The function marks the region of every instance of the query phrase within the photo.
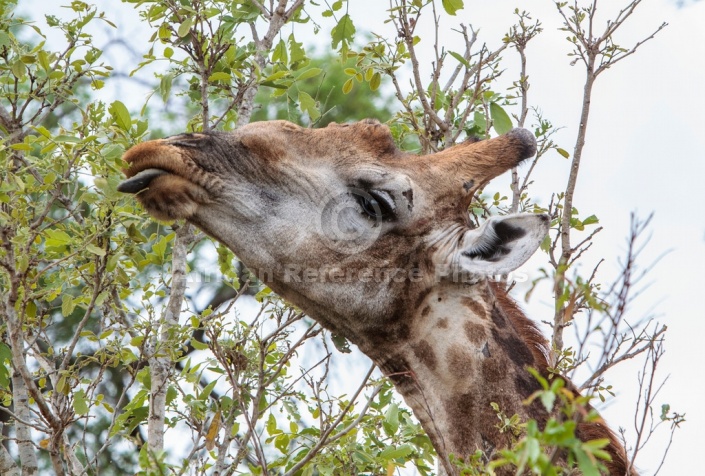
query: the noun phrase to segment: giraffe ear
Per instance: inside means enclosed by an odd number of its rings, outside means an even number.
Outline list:
[[[475,276],[485,276],[506,274],[516,269],[529,259],[540,245],[547,233],[550,225],[550,220],[548,216],[543,214],[517,214],[513,215],[491,217],[481,227],[466,232],[462,244],[462,249],[458,252],[460,272]]]

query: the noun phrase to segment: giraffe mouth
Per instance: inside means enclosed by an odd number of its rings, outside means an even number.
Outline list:
[[[133,176],[121,182],[117,188],[118,191],[124,193],[136,194],[148,188],[151,182],[156,178],[163,175],[171,173],[163,169],[153,168],[149,168],[139,172]]]

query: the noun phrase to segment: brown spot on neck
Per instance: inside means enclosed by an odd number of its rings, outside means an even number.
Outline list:
[[[464,324],[465,333],[470,342],[476,345],[480,345],[482,342],[486,341],[487,337],[486,331],[483,325],[469,321]]]
[[[478,317],[481,319],[487,319],[486,310],[483,304],[469,297],[466,296],[461,298],[461,304],[472,312],[473,315]]]
[[[437,360],[436,355],[433,349],[429,343],[425,339],[411,345],[412,350],[417,359],[430,369],[435,370],[437,366]]]
[[[508,363],[506,359],[497,355],[493,355],[492,358],[484,359],[482,362],[481,371],[483,379],[486,383],[497,383],[507,379]]]
[[[459,379],[467,379],[474,375],[474,357],[467,347],[457,344],[451,346],[446,355],[448,367],[453,374]]]
[[[449,434],[453,448],[475,448],[479,442],[476,441],[477,433],[473,417],[484,410],[477,407],[476,399],[472,391],[467,393],[452,396],[444,401],[444,408],[446,412],[448,422],[455,422],[453,429]]]

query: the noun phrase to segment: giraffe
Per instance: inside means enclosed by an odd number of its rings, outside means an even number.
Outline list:
[[[449,456],[465,457],[480,448],[490,459],[494,451],[508,446],[509,436],[497,429],[497,417],[489,403],[496,402],[504,413],[545,422],[548,416],[537,402],[526,407],[522,402],[540,387],[525,368],[532,367],[546,375],[551,350],[541,333],[500,286],[489,277],[513,272],[534,253],[549,230],[549,217],[541,214],[517,214],[490,218],[477,228],[471,226],[468,211],[473,195],[486,183],[536,153],[535,137],[527,130],[517,128],[499,137],[482,141],[468,141],[424,157],[399,151],[387,126],[372,119],[350,124],[332,124],[322,129],[307,129],[285,121],[254,122],[233,132],[189,133],[142,143],[126,151],[127,178],[117,189],[134,195],[151,215],[161,220],[186,219],[233,250],[248,268],[285,299],[301,308],[325,327],[356,345],[390,378],[431,439],[445,474],[458,474]],[[581,439],[608,438],[612,461],[606,464],[611,474],[626,474],[627,454],[607,425],[599,421],[578,428]]]

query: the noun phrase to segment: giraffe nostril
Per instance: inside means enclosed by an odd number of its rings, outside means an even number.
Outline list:
[[[117,189],[119,192],[135,194],[140,192],[149,186],[152,180],[159,176],[167,174],[169,173],[165,170],[154,168],[150,168],[142,171],[132,177],[125,180],[118,185]]]

